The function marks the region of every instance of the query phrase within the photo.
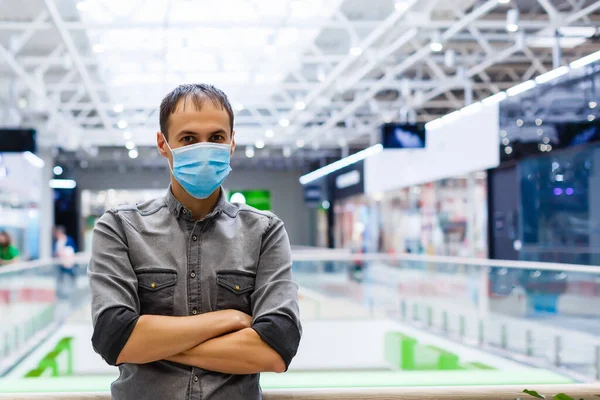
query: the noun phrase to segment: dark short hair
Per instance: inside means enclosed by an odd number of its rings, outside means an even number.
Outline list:
[[[229,114],[231,132],[233,131],[234,121],[234,116],[232,108],[228,98],[224,92],[212,85],[206,84],[184,84],[179,86],[166,95],[162,101],[160,107],[160,130],[168,138],[167,126],[170,115],[175,112],[178,102],[182,99],[190,97],[193,101],[199,111],[206,100],[211,100],[214,106],[225,110]]]
[[[59,233],[66,234],[66,230],[65,226],[61,225],[58,225],[54,227],[54,230]]]

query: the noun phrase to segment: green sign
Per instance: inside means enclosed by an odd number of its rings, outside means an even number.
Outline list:
[[[264,190],[230,190],[229,195],[229,201],[235,203],[244,203],[259,210],[271,211],[271,204],[270,191]]]

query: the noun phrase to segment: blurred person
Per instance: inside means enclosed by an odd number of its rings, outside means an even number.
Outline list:
[[[160,130],[157,134],[157,149],[167,161],[171,171],[171,184],[165,197],[136,205],[122,206],[109,210],[98,220],[94,232],[89,272],[94,330],[92,341],[95,350],[110,364],[119,366],[121,376],[111,386],[112,399],[262,399],[259,372],[285,372],[297,351],[301,335],[297,286],[292,280],[290,243],[282,221],[271,213],[228,202],[221,185],[231,170],[230,158],[235,149],[234,116],[227,95],[210,84],[181,85],[165,97],[160,106]]]
[[[0,266],[15,263],[19,261],[20,259],[19,251],[16,247],[12,245],[12,240],[9,234],[5,231],[0,231]]]
[[[54,244],[53,245],[53,257],[59,259],[58,271],[57,295],[59,299],[63,299],[69,297],[69,294],[73,292],[76,287],[76,283],[78,268],[74,261],[74,256],[76,252],[76,247],[74,239],[67,234],[65,226],[55,226],[53,229]]]

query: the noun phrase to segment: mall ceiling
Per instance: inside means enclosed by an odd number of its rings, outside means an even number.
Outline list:
[[[92,163],[99,154],[120,152],[127,155],[126,142],[145,154],[145,147],[154,145],[158,121],[157,108],[162,96],[180,82],[210,82],[227,91],[236,111],[236,125],[240,162],[293,166],[319,163],[373,143],[379,125],[390,120],[413,120],[428,121],[553,69],[553,47],[559,32],[563,64],[600,49],[597,29],[600,25],[600,1],[577,0],[220,0],[0,0],[0,124],[37,126],[42,146],[62,146],[65,155]]]

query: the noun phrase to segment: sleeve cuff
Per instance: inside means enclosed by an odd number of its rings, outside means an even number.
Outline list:
[[[92,340],[92,344],[95,350],[109,365],[116,366],[117,360],[123,348],[127,342],[139,318],[137,314],[128,308],[124,307],[115,307],[106,310],[99,316],[95,325]]]
[[[252,327],[258,334],[264,342],[265,342],[278,353],[286,364],[286,371],[289,366],[293,358],[296,354],[300,341],[301,334],[297,325],[287,317],[278,315],[266,315],[257,319],[254,323]]]

